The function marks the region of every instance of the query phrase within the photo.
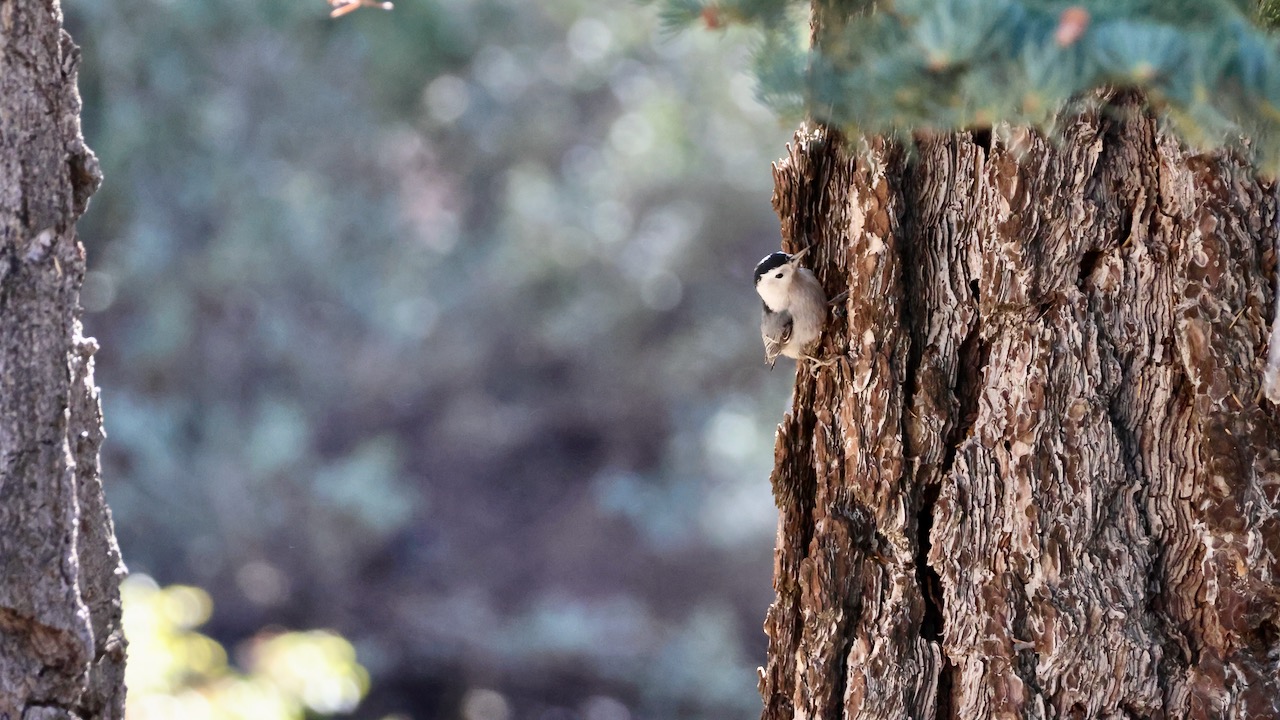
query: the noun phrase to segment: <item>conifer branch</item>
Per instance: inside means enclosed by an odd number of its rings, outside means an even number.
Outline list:
[[[808,44],[807,3],[794,0],[658,0],[668,22],[717,28],[730,23],[757,27],[762,35],[754,64],[762,100],[785,115],[804,115],[863,132],[902,133],[923,129],[944,130],[1003,122],[1043,126],[1067,103],[1103,87],[1139,89],[1189,144],[1206,150],[1250,136],[1249,147],[1269,169],[1280,165],[1280,45],[1268,29],[1280,21],[1280,0],[881,0],[821,0],[815,12],[841,15],[841,23],[829,23],[815,47]]]

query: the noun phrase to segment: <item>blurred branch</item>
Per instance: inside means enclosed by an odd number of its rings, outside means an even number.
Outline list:
[[[362,7],[373,7],[383,9],[388,11],[393,9],[393,3],[389,2],[382,2],[378,0],[329,0],[329,4],[334,8],[331,12],[329,17],[336,18],[348,14]]]

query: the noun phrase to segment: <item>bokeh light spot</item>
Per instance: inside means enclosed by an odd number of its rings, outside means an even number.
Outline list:
[[[644,154],[652,148],[655,140],[655,134],[652,124],[642,115],[636,112],[623,114],[613,125],[609,134],[610,143],[618,150],[624,154],[634,156]]]
[[[429,84],[424,92],[424,99],[427,111],[437,122],[447,125],[455,122],[466,112],[470,103],[470,93],[467,82],[458,77],[451,75],[443,75]]]
[[[283,602],[289,594],[287,577],[276,568],[265,561],[255,560],[244,564],[236,574],[236,582],[247,599],[260,606],[272,606]]]
[[[678,306],[683,296],[683,284],[675,274],[669,271],[661,270],[648,276],[642,281],[640,289],[642,302],[649,308],[659,311],[668,311]]]
[[[179,627],[186,629],[197,627],[207,621],[212,611],[212,602],[207,592],[199,588],[189,586],[175,585],[164,590],[165,602],[164,611],[169,620]]]
[[[606,24],[594,18],[584,18],[574,23],[569,30],[567,39],[570,52],[578,59],[587,63],[593,63],[603,59],[608,52],[612,44],[613,38],[612,32]]]
[[[86,312],[94,313],[106,310],[114,303],[116,296],[116,283],[114,274],[104,271],[92,271],[87,271],[81,290],[81,305]]]
[[[738,411],[722,407],[712,418],[708,424],[705,437],[707,447],[711,454],[734,459],[742,459],[760,444],[761,440],[755,426],[754,418]]]
[[[611,697],[598,695],[588,698],[583,704],[581,714],[585,720],[631,720],[631,713],[623,703]]]
[[[464,720],[509,720],[511,714],[509,705],[504,696],[493,690],[475,688],[468,691],[462,701],[462,713]]]

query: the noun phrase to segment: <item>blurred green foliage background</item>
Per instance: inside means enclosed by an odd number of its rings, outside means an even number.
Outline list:
[[[216,610],[202,629],[214,643],[235,648],[268,628],[331,628],[352,642],[370,683],[355,717],[582,720],[741,717],[758,709],[754,669],[764,658],[763,616],[769,600],[774,510],[768,488],[773,429],[790,389],[790,373],[764,371],[749,275],[755,260],[778,246],[769,165],[791,134],[755,101],[745,32],[664,32],[654,10],[626,0],[409,0],[331,20],[322,0],[65,1],[66,25],[83,48],[84,129],[107,177],[80,226],[91,266],[83,292],[86,331],[102,341],[97,370],[107,419],[106,486],[126,561],[134,572],[206,589]]]

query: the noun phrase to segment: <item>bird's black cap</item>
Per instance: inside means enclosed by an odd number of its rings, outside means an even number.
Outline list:
[[[792,256],[784,252],[779,251],[772,253],[760,260],[755,269],[754,278],[754,282],[758,283],[761,277],[767,273],[790,262]]]

